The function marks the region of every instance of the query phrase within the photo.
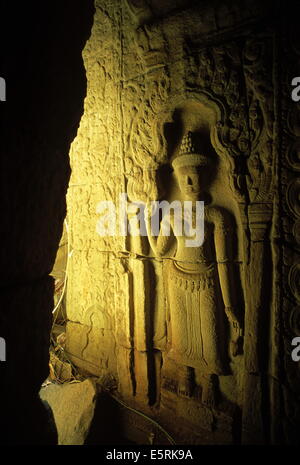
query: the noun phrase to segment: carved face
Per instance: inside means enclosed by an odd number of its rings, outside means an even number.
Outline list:
[[[200,174],[203,170],[203,167],[199,166],[187,166],[181,167],[176,169],[175,172],[178,182],[180,190],[185,198],[189,200],[197,200],[202,190],[202,182],[200,182]]]

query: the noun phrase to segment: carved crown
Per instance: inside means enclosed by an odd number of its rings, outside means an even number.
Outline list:
[[[179,168],[183,166],[192,166],[207,165],[210,160],[208,156],[201,153],[199,149],[199,135],[188,131],[188,133],[183,136],[179,152],[172,162],[173,169]]]

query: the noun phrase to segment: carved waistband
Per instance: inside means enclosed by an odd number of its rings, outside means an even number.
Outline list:
[[[209,265],[209,266],[206,270],[195,273],[195,272],[184,271],[174,260],[170,260],[168,264],[168,276],[171,281],[177,286],[190,292],[203,290],[211,287],[214,285],[216,278],[216,267],[214,263]]]

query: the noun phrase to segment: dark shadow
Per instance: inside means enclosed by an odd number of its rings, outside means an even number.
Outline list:
[[[101,393],[98,397],[91,426],[87,437],[85,441],[85,445],[130,445],[135,444],[127,439],[122,420],[122,409],[118,403],[107,393]]]
[[[14,3],[10,1],[2,1],[0,7],[1,24],[0,75],[7,83],[6,102],[1,102],[0,115],[1,136],[0,145],[0,186],[1,236],[4,247],[1,252],[1,272],[0,312],[1,336],[5,338],[8,347],[7,362],[1,366],[0,401],[1,422],[0,431],[0,444],[55,444],[57,440],[49,425],[49,416],[38,396],[39,388],[49,373],[49,348],[54,289],[53,280],[48,275],[52,270],[63,228],[63,223],[66,212],[66,195],[70,175],[69,150],[78,128],[83,111],[87,84],[82,51],[91,31],[94,13],[94,0],[46,0]]]
[[[154,350],[153,346],[154,328],[154,313],[156,293],[156,276],[153,264],[149,261],[147,264],[147,268],[148,280],[149,285],[147,287],[148,296],[147,302],[149,302],[147,310],[148,311],[147,318],[147,338],[148,354],[147,359],[149,383],[148,386],[148,393],[149,405],[151,406],[155,404],[157,400],[157,386],[156,379],[157,375],[155,365]]]

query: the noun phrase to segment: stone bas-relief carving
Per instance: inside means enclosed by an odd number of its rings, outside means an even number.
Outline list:
[[[180,228],[184,234],[177,235],[175,212],[162,218],[159,237],[152,236],[151,221],[152,205],[150,202],[146,210],[146,222],[149,240],[152,248],[157,256],[163,256],[167,251],[175,235],[176,251],[173,258],[169,259],[166,268],[166,277],[168,293],[168,333],[169,346],[167,352],[168,356],[181,366],[177,381],[179,395],[191,397],[193,389],[193,370],[197,370],[202,380],[202,403],[214,406],[216,398],[214,376],[229,374],[226,345],[226,327],[225,322],[226,316],[230,326],[230,355],[235,356],[238,352],[238,341],[241,335],[241,329],[232,273],[230,266],[230,254],[228,250],[228,242],[231,238],[232,231],[226,214],[219,208],[205,204],[204,211],[204,239],[202,245],[189,246],[189,241],[194,239],[184,227]],[[195,134],[189,132],[183,137],[179,153],[172,162],[181,195],[180,202],[189,201],[192,205],[192,216],[190,220],[194,228],[200,226],[197,221],[197,202],[205,199],[205,190],[209,188],[206,181],[208,169],[212,169],[212,161],[209,156],[197,150]],[[165,235],[172,230],[173,235]]]
[[[298,284],[299,220],[297,146],[299,135],[297,108],[289,115],[287,99],[280,118],[277,91],[291,80],[279,81],[280,41],[269,22],[266,2],[247,0],[220,7],[214,2],[184,2],[161,1],[164,5],[163,14],[150,6],[156,2],[96,0],[93,31],[83,53],[87,77],[87,94],[84,115],[71,151],[72,183],[68,196],[68,211],[73,254],[70,266],[68,295],[69,343],[83,359],[80,364],[90,370],[86,359],[93,360],[101,374],[114,375],[118,382],[118,395],[131,405],[159,420],[183,440],[201,443],[278,442],[281,438],[281,412],[285,412],[288,432],[294,423],[296,390],[293,385],[299,378],[299,369],[290,359],[290,341],[299,331],[298,313],[299,293]],[[190,249],[179,235],[167,237],[98,237],[95,232],[97,203],[102,200],[118,201],[120,193],[126,193],[130,202],[163,199],[184,201],[188,196],[183,183],[189,178],[205,193],[205,239],[203,245]],[[200,153],[204,158],[201,163],[176,166],[188,144],[188,132],[203,135],[199,114],[211,129],[208,140],[216,155],[201,148],[186,157]],[[219,407],[224,401],[236,408],[237,415]],[[285,234],[288,245],[282,254],[281,234]],[[282,371],[288,370],[286,386],[282,389]],[[280,148],[280,123],[286,133]],[[206,114],[205,106],[214,112],[212,120]],[[300,47],[290,44],[298,58]],[[283,363],[281,346],[287,353]],[[168,171],[173,161],[174,175]],[[279,192],[278,185],[282,185],[282,202]]]

